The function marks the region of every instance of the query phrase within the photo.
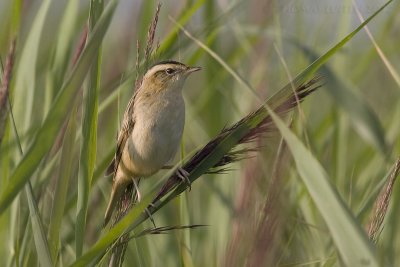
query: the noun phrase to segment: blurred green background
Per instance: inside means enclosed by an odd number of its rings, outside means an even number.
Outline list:
[[[17,42],[10,95],[16,125],[24,154],[36,144],[37,150],[22,166],[16,138],[9,115],[0,149],[0,200],[13,200],[1,208],[0,221],[0,266],[37,266],[46,249],[40,248],[35,235],[41,230],[50,247],[50,258],[55,266],[69,266],[92,246],[106,230],[102,229],[103,217],[111,188],[111,177],[104,177],[104,170],[115,148],[115,139],[125,107],[133,93],[136,74],[137,40],[142,59],[148,30],[158,2],[120,0],[110,14],[111,22],[100,25],[99,29],[107,30],[103,39],[97,36],[88,50],[93,52],[81,69],[73,70],[73,57],[77,52],[90,13],[96,22],[102,9],[102,1],[92,1],[4,0],[0,2],[0,55],[4,66],[11,41],[16,36]],[[366,18],[384,5],[384,1],[285,1],[253,0],[247,1],[178,0],[162,2],[155,40],[161,45],[153,61],[172,59],[191,65],[201,66],[204,70],[190,77],[185,86],[186,120],[182,149],[175,161],[201,147],[226,127],[258,108],[261,103],[336,44],[361,23],[356,10]],[[289,151],[279,149],[281,138],[278,131],[272,131],[254,143],[261,151],[249,154],[249,158],[229,166],[230,170],[223,174],[204,175],[193,184],[191,189],[153,215],[157,226],[204,224],[209,226],[188,230],[176,230],[160,235],[147,235],[130,241],[126,254],[125,266],[333,266],[342,264],[333,236],[299,176]],[[326,171],[330,182],[350,209],[358,227],[366,229],[374,212],[374,203],[399,153],[400,120],[399,39],[400,29],[399,2],[395,0],[367,25],[376,42],[375,46],[365,31],[361,30],[320,69],[325,85],[301,104],[300,108],[290,115],[293,130]],[[399,186],[395,183],[381,234],[374,249],[381,267],[400,265]],[[256,95],[244,87],[213,57],[180,31],[174,20],[178,21],[194,36],[210,48],[255,89]],[[167,171],[161,171],[154,177],[141,181],[141,191],[145,196]],[[28,178],[32,186],[38,214],[33,214],[29,206],[32,201],[23,188]],[[38,144],[33,141],[44,124],[55,128],[49,136],[46,130]],[[73,88],[69,101],[56,102],[63,88]],[[77,215],[81,208],[87,215],[83,225]],[[152,228],[151,222],[145,222],[139,229]],[[22,174],[30,163],[35,171]],[[20,177],[18,186],[11,186],[15,177]],[[104,1],[104,14],[109,4],[117,1]],[[58,102],[59,114],[52,108]],[[107,265],[106,258],[98,264]],[[98,92],[94,97],[87,92]]]

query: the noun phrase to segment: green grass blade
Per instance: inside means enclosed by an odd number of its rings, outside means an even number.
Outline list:
[[[78,0],[71,0],[67,4],[63,18],[61,23],[56,45],[55,48],[55,53],[53,61],[51,63],[51,70],[48,76],[48,84],[46,92],[45,108],[46,114],[52,103],[54,95],[62,86],[66,72],[70,59],[72,44],[73,44],[76,25],[78,20],[79,2]]]
[[[313,155],[276,114],[267,106],[266,107],[286,142],[294,158],[298,172],[310,195],[327,225],[338,250],[346,266],[379,266],[374,254],[373,249],[365,233],[345,203],[336,190],[330,183],[327,173]]]
[[[64,121],[70,112],[78,92],[87,73],[93,61],[96,57],[103,38],[110,22],[118,0],[110,1],[91,36],[78,62],[57,96],[53,105],[45,119],[42,126],[38,131],[31,145],[21,161],[16,168],[11,177],[0,198],[0,215],[6,209],[24,185],[29,179],[42,159],[50,149]]]
[[[83,105],[84,109],[82,123],[82,132],[83,140],[81,149],[79,170],[78,189],[77,215],[75,235],[76,249],[76,255],[77,257],[81,256],[82,252],[85,234],[86,220],[88,201],[91,182],[93,175],[96,158],[97,134],[98,93],[100,81],[101,52],[101,48],[99,48],[98,54],[91,67],[88,85],[85,89],[84,94],[84,101]],[[90,10],[89,27],[92,32],[103,10],[103,0],[91,0]]]
[[[32,226],[32,230],[34,238],[36,251],[37,251],[37,256],[41,266],[46,267],[51,267],[53,266],[50,254],[49,247],[46,236],[43,226],[42,221],[39,214],[37,204],[34,197],[32,187],[29,181],[25,186],[28,202],[30,213],[30,218]]]
[[[59,250],[61,226],[65,208],[68,189],[74,157],[73,149],[74,147],[76,135],[76,108],[74,107],[68,123],[64,138],[61,154],[60,164],[58,172],[58,177],[55,190],[50,223],[48,232],[49,240],[50,252],[53,262],[56,262]]]
[[[13,3],[12,7],[11,25],[11,34],[15,34],[19,31],[21,20],[22,2],[22,0],[14,0]]]
[[[40,40],[45,22],[45,20],[49,10],[51,2],[50,0],[46,0],[42,2],[29,33],[22,50],[17,69],[15,73],[15,83],[13,95],[18,96],[25,96],[23,97],[16,97],[13,100],[14,113],[17,127],[21,133],[25,133],[31,125],[32,110],[35,92],[36,78],[36,72],[35,74],[37,60],[40,44]]]

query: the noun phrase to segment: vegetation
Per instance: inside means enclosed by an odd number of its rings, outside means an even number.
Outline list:
[[[394,266],[400,265],[399,192],[396,180],[400,167],[399,126],[400,106],[398,100],[400,81],[396,56],[399,3],[366,1],[362,6],[352,1],[331,2],[297,1],[221,1],[201,0],[162,4],[152,1],[40,1],[5,0],[0,3],[0,53],[1,59],[0,116],[0,239],[0,266],[77,266],[108,265],[110,253],[118,253],[126,266]],[[173,163],[190,172],[191,190],[175,176],[175,169],[164,170],[140,183],[141,201],[126,210],[113,227],[103,228],[103,216],[111,188],[111,178],[103,176],[115,150],[116,136],[124,109],[146,68],[154,61],[174,59],[190,65],[203,66],[203,72],[188,79],[185,89],[187,119],[180,153]],[[123,246],[118,246],[117,239],[124,234]]]

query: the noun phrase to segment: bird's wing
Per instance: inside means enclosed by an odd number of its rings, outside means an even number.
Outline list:
[[[111,174],[115,175],[117,169],[127,140],[131,134],[135,123],[133,113],[134,103],[136,96],[137,90],[136,92],[132,98],[131,98],[125,111],[122,126],[118,134],[117,142],[117,146],[114,158],[108,167],[106,171],[106,175],[111,175]]]

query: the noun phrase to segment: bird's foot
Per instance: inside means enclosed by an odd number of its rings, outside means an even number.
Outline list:
[[[181,181],[187,184],[189,188],[189,191],[191,191],[191,180],[190,182],[189,177],[190,173],[186,171],[186,170],[181,167],[179,167],[176,171],[176,173],[177,177],[181,179]]]

